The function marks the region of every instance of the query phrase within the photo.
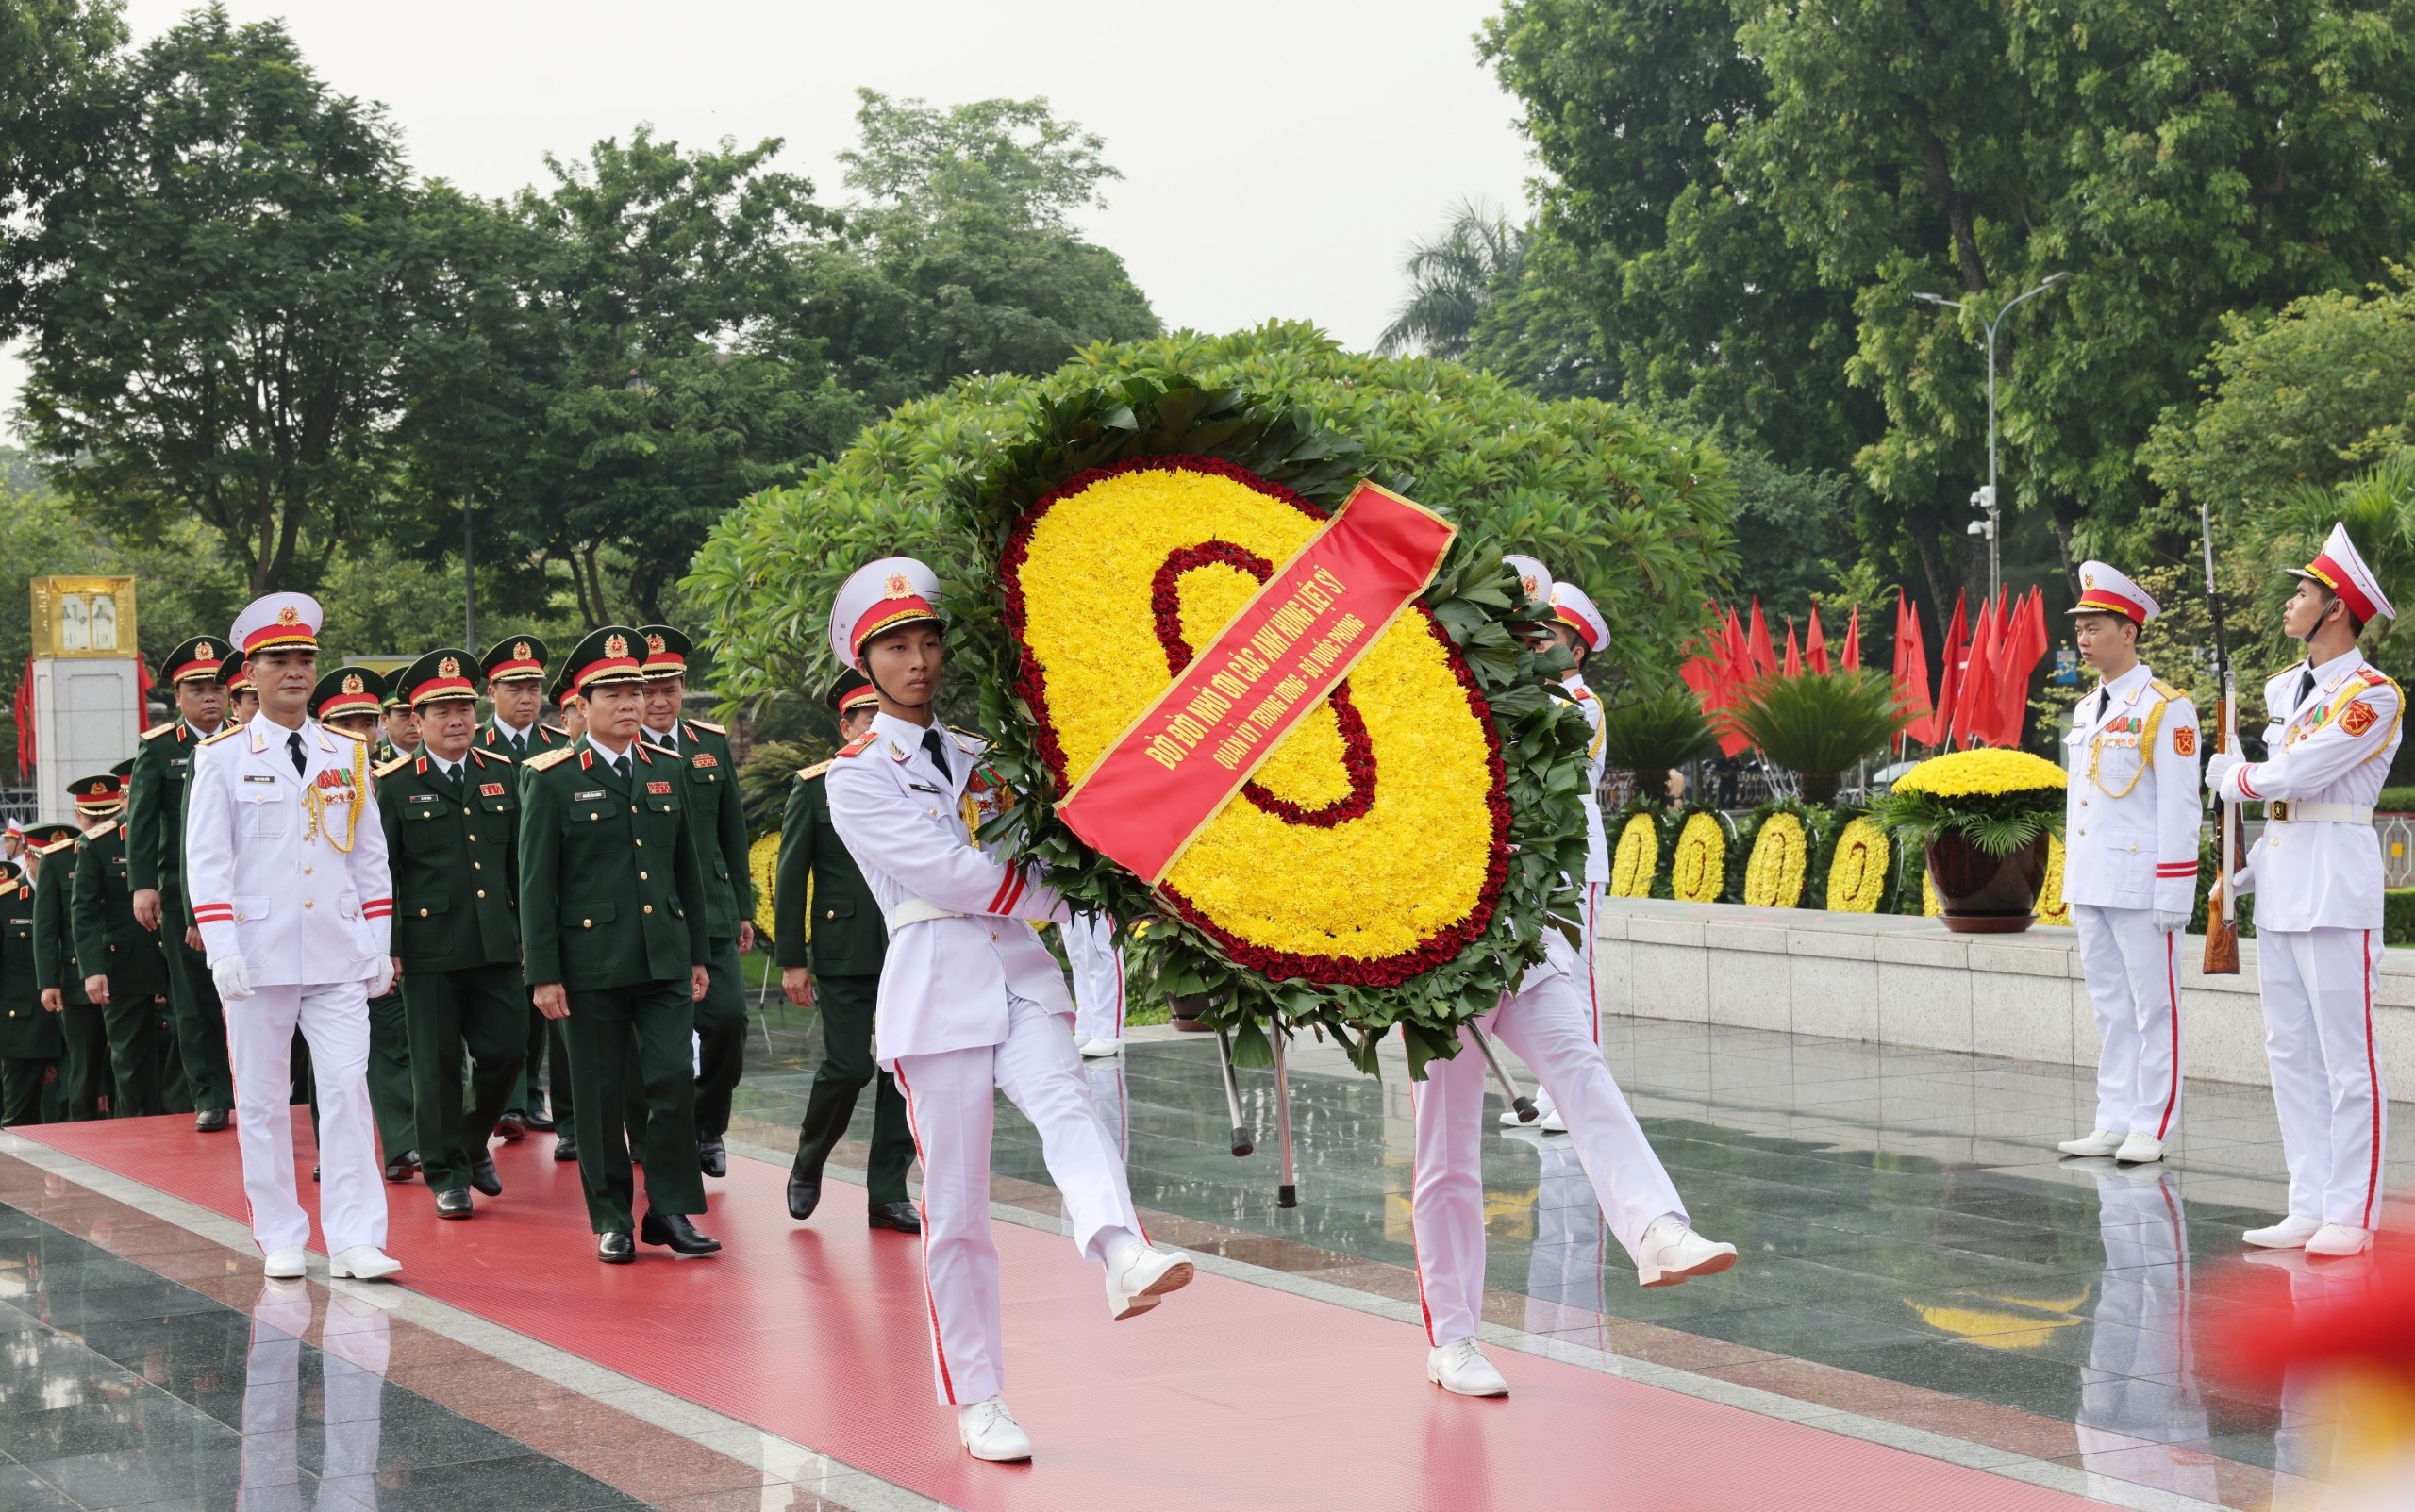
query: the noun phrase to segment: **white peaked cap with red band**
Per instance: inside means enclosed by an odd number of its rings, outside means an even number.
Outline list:
[[[829,627],[829,644],[835,660],[842,667],[858,667],[864,642],[884,631],[917,622],[945,623],[939,609],[939,582],[934,571],[919,560],[903,557],[879,559],[858,569],[844,581],[834,600]]]
[[[308,595],[292,592],[277,592],[255,600],[236,618],[229,636],[236,649],[247,657],[269,651],[284,649],[316,649],[318,632],[325,620],[320,603]]]
[[[2343,524],[2336,522],[2322,551],[2306,568],[2286,570],[2292,575],[2316,580],[2338,595],[2361,623],[2379,617],[2395,618],[2395,612],[2376,578],[2352,542]]]
[[[2107,613],[2122,616],[2141,626],[2151,622],[2160,611],[2159,605],[2129,577],[2103,561],[2088,560],[2080,564],[2081,593],[2069,614]]]
[[[1575,631],[1589,652],[1599,651],[1607,640],[1607,623],[1588,595],[1572,584],[1561,582],[1554,584],[1550,601],[1557,618]]]
[[[1523,588],[1531,603],[1550,605],[1557,586],[1556,581],[1548,570],[1536,558],[1521,554],[1505,554],[1504,560],[1519,576]]]

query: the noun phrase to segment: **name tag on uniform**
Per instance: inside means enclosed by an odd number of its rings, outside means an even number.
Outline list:
[[[482,783],[480,787],[480,795],[486,797],[499,797],[504,795],[504,789],[500,783]]]
[[[575,792],[572,796],[573,802],[582,802],[599,800],[606,795],[601,789],[582,792]]]
[[[274,774],[255,773],[246,773],[243,778],[246,783],[255,784],[274,785],[277,780]]]
[[[908,786],[911,789],[932,794],[939,794],[942,790],[935,787],[920,783],[909,782]]]
[[[711,768],[717,766],[717,758],[708,752],[699,752],[692,758],[691,765],[695,768]]]
[[[170,759],[169,764],[171,768],[185,768],[189,763],[189,757],[175,757]]]
[[[435,794],[419,793],[408,794],[408,802],[413,804],[433,804],[439,800]]]
[[[647,792],[652,795],[669,795],[672,790],[672,784],[667,781],[648,781],[647,786]]]

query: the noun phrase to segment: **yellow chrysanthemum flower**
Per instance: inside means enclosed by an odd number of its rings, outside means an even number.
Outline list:
[[[1757,906],[1793,908],[1801,906],[1807,862],[1808,833],[1799,815],[1783,809],[1770,814],[1759,828],[1746,866],[1744,903]]]
[[[773,935],[774,897],[780,834],[774,832],[754,841],[748,851],[748,866],[758,900],[754,922],[758,934],[767,939]],[[809,906],[804,917],[810,918]]]
[[[1923,792],[1942,798],[2000,794],[2064,789],[2067,775],[2057,764],[2025,752],[1984,747],[1943,755],[1920,763],[1895,782],[1894,791]]]
[[[1639,812],[1631,816],[1621,832],[1614,853],[1609,888],[1611,897],[1648,897],[1657,864],[1658,841],[1657,822],[1649,813]]]
[[[2072,925],[2070,906],[2062,897],[2066,856],[2065,847],[2060,839],[2050,835],[2046,872],[2035,908],[2040,923],[2068,927]]]
[[[1723,827],[1715,815],[1697,811],[1688,817],[1678,838],[1673,856],[1672,892],[1675,900],[1697,903],[1717,903],[1724,886],[1725,839]]]
[[[1826,907],[1834,911],[1875,913],[1884,897],[1891,849],[1886,833],[1871,819],[1863,815],[1851,821],[1840,835],[1828,877]]]

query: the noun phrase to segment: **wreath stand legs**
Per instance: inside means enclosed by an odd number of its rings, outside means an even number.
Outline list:
[[[1532,1101],[1522,1093],[1499,1058],[1488,1036],[1473,1022],[1468,1022],[1465,1027],[1503,1089],[1522,1124],[1534,1122],[1540,1115]]]
[[[1219,1028],[1215,1033],[1220,1063],[1221,1079],[1228,1107],[1231,1125],[1231,1153],[1236,1158],[1250,1156],[1255,1147],[1251,1132],[1243,1121],[1228,1031]]]
[[[1286,1055],[1286,1037],[1277,1023],[1271,1036],[1275,1087],[1277,1130],[1280,1155],[1280,1177],[1277,1200],[1278,1208],[1296,1208],[1298,1204],[1291,1138],[1291,1122],[1289,1108]]]

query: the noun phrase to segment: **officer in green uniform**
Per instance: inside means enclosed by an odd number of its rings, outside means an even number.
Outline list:
[[[0,1127],[52,1122],[63,1104],[58,1082],[58,1065],[65,1044],[56,1016],[42,1007],[36,959],[35,887],[12,870],[0,878]]]
[[[681,714],[691,639],[667,624],[641,626],[646,646],[644,739],[673,757],[684,785],[685,804],[705,889],[710,988],[696,1006],[696,1155],[703,1173],[719,1178],[726,1174],[725,1137],[736,1086],[741,1078],[747,1018],[740,956],[752,948],[756,907],[736,760],[724,728]]]
[[[399,756],[418,755],[421,743],[416,718],[407,704],[396,694],[390,690],[383,703],[382,736],[378,736],[372,741],[372,760],[376,764],[386,764]],[[376,735],[376,727],[373,727],[373,736]]]
[[[257,713],[259,702],[257,689],[246,671],[246,656],[239,649],[232,649],[221,663],[221,679],[226,690],[226,722],[238,725],[245,723]]]
[[[160,936],[168,975],[171,1022],[201,1133],[227,1129],[233,1097],[222,1005],[209,970],[188,921],[182,861],[183,795],[195,746],[223,727],[226,694],[221,673],[227,644],[219,638],[197,635],[169,652],[162,668],[177,706],[177,718],[143,732],[129,784],[125,851],[135,920]]]
[[[416,1134],[412,1044],[404,997],[399,984],[369,1001],[370,1047],[365,1078],[377,1126],[386,1179],[395,1183],[408,1182],[421,1168]],[[326,673],[312,689],[311,716],[328,727],[369,742],[376,734],[381,705],[389,693],[388,681],[373,669],[348,666]],[[296,1044],[308,1044],[297,1034]]]
[[[471,1189],[497,1197],[503,1189],[487,1144],[521,1075],[530,997],[520,972],[517,885],[518,776],[511,758],[476,742],[475,661],[463,649],[430,652],[399,673],[397,687],[413,708],[423,739],[420,755],[377,769],[377,792],[395,898],[392,945],[408,1010],[417,1083],[417,1141],[440,1219],[465,1220],[473,1215]],[[465,1042],[473,1068],[467,1111],[461,1094]]]
[[[127,875],[123,777],[114,772],[70,784],[80,818],[112,821],[88,832],[78,842],[79,855],[70,906],[70,925],[88,996],[104,1008],[117,1092],[112,1107],[117,1118],[151,1116],[169,1111],[163,1082],[160,1005],[167,989],[167,963],[158,937],[136,922]]]
[[[695,1003],[709,986],[705,892],[675,762],[639,739],[643,705],[642,640],[632,627],[608,625],[589,633],[569,655],[563,681],[588,704],[585,742],[535,756],[524,767],[519,852],[525,977],[546,1017],[565,1020],[576,1094],[578,1162],[600,1261],[616,1264],[633,1261],[633,1186],[618,1100],[634,1054],[649,1118],[644,1170],[649,1209],[638,1237],[688,1255],[719,1250],[689,1219],[706,1206],[695,1150],[691,1041]]]
[[[571,743],[567,733],[541,723],[548,648],[541,638],[525,632],[502,636],[479,662],[493,712],[476,730],[477,746],[519,763],[532,756]],[[566,1052],[554,1056],[553,1085],[544,1099],[538,1094],[547,1067],[549,1041],[558,1035],[529,1003],[524,1064],[498,1127],[506,1139],[516,1139],[528,1131],[559,1131],[559,1139],[570,1140],[572,1099]]]
[[[34,936],[37,982],[42,1005],[57,1018],[64,1040],[60,1079],[67,1121],[82,1121],[108,1117],[114,1093],[104,1012],[84,991],[83,975],[75,956],[69,918],[80,830],[69,823],[37,825],[25,833],[35,865]]]
[[[784,991],[791,1003],[806,1007],[819,999],[825,1049],[800,1128],[798,1150],[788,1184],[789,1211],[801,1221],[818,1207],[825,1161],[847,1129],[860,1090],[876,1080],[874,1129],[866,1185],[871,1226],[919,1234],[919,1213],[908,1198],[906,1177],[915,1153],[905,1103],[890,1073],[876,1070],[871,1035],[888,934],[883,918],[859,871],[832,828],[824,777],[830,762],[798,770],[785,806],[775,871],[774,930]],[[849,669],[832,688],[829,700],[844,744],[867,733],[879,707],[878,695],[863,673]]]

